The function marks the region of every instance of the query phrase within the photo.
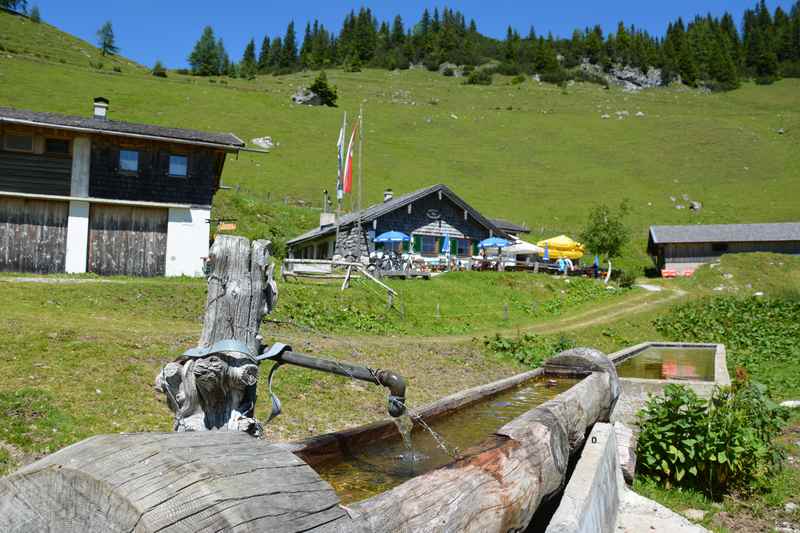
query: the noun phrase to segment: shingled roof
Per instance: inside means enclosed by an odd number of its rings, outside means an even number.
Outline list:
[[[530,233],[530,229],[528,227],[520,225],[504,219],[490,219],[493,224],[500,229],[504,231],[516,234],[517,233]]]
[[[384,202],[372,205],[359,212],[348,213],[340,217],[338,224],[340,227],[349,225],[357,221],[360,217],[363,222],[369,222],[387,213],[394,211],[429,195],[440,191],[460,207],[468,211],[474,219],[487,228],[504,236],[504,231],[469,205],[444,184],[439,184],[424,188],[396,197]],[[291,245],[330,234],[336,232],[336,225],[313,229],[299,236],[287,241],[287,245]]]
[[[788,223],[732,224],[704,225],[663,226],[651,226],[649,238],[650,244],[735,242],[800,241],[800,222],[792,222]]]
[[[212,133],[189,129],[166,127],[90,117],[73,116],[54,113],[0,107],[0,123],[17,124],[48,127],[66,130],[104,134],[127,137],[135,137],[198,145],[208,145],[230,150],[234,150],[245,147],[245,143],[232,133]]]

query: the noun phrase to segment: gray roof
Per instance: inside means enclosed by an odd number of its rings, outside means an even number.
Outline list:
[[[360,217],[363,222],[369,222],[385,214],[396,210],[429,195],[440,191],[472,215],[474,219],[487,228],[503,235],[505,233],[503,229],[496,226],[493,222],[486,218],[464,201],[445,185],[439,184],[420,189],[394,198],[388,201],[372,205],[359,212],[345,214],[339,220],[339,226],[347,226],[357,221]],[[291,245],[330,234],[336,232],[336,225],[319,228],[315,228],[286,242]]]
[[[651,226],[649,241],[654,244],[677,243],[733,242],[791,241],[800,241],[800,223],[796,222],[788,223],[733,224],[666,226]]]
[[[524,226],[502,219],[490,219],[493,224],[498,228],[504,231],[512,233],[530,233],[530,229],[528,227]]]
[[[0,123],[35,125],[77,131],[85,131],[120,136],[142,137],[160,140],[200,145],[213,145],[222,148],[236,149],[246,146],[243,141],[231,133],[212,133],[194,130],[179,128],[166,127],[90,117],[71,116],[54,113],[0,107]]]

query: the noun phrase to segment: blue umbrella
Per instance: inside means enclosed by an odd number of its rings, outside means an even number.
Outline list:
[[[381,234],[374,239],[374,243],[400,242],[407,242],[411,240],[409,236],[401,232],[394,231],[390,231]]]
[[[448,254],[450,251],[450,240],[449,236],[445,236],[443,240],[442,245],[441,253],[444,254]]]
[[[549,261],[549,252],[548,243],[545,242],[544,252],[544,256],[543,257],[544,261]]]
[[[478,246],[482,249],[489,248],[501,248],[506,247],[510,245],[510,241],[500,238],[496,237],[492,237],[479,242]]]

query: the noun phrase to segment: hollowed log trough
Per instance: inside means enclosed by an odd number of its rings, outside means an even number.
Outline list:
[[[272,444],[240,432],[206,432],[126,434],[93,437],[64,449],[0,480],[0,531],[79,531],[86,533],[97,531],[151,532],[160,531],[337,531],[346,532],[427,531],[524,531],[539,506],[565,487],[569,461],[580,449],[593,423],[607,420],[620,391],[614,366],[599,352],[579,348],[556,357],[543,369],[449,397],[423,410],[438,416],[538,375],[567,373],[587,376],[570,389],[513,420],[460,459],[347,508],[340,505],[338,495],[300,457],[330,456],[338,445],[351,444],[381,428],[380,423],[291,445]]]

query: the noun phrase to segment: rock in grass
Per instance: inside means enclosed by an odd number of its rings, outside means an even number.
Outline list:
[[[784,401],[780,404],[782,407],[793,408],[800,408],[800,400],[786,400],[788,401]]]
[[[707,512],[701,510],[695,509],[687,509],[681,512],[685,517],[693,521],[699,522],[703,520]]]
[[[787,502],[784,506],[784,508],[785,512],[790,513],[794,513],[798,508],[798,504],[797,504],[793,502]]]

